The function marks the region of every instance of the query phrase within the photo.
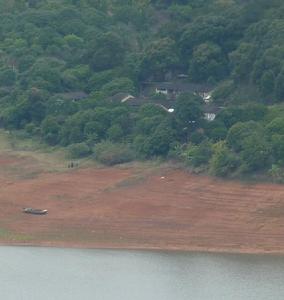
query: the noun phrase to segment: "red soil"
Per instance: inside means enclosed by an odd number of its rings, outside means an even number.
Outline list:
[[[31,179],[17,178],[0,173],[0,243],[5,244],[22,244],[87,247],[158,249],[173,250],[188,250],[263,253],[284,253],[284,186],[271,184],[243,184],[192,175],[180,170],[162,169],[151,173],[129,167],[128,169],[110,168],[92,168],[72,170],[66,170],[66,173],[42,173]],[[49,213],[45,216],[35,216],[22,213],[22,207],[31,207],[48,209]],[[22,162],[9,158],[4,163],[18,164],[20,169]],[[0,163],[1,168],[3,161],[1,156]]]

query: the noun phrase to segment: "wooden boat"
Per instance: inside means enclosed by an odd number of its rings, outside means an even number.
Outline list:
[[[28,208],[23,208],[23,212],[25,213],[39,215],[44,215],[48,213],[48,212],[49,211],[40,209]]]

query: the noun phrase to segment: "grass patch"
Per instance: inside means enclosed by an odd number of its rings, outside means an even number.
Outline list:
[[[52,147],[40,142],[37,138],[32,138],[22,134],[21,131],[9,132],[11,131],[0,130],[0,152],[21,158],[28,158],[31,165],[37,165],[37,169],[52,172],[61,171],[66,169],[68,162],[66,155],[66,150],[61,147]]]
[[[17,242],[29,241],[33,239],[32,236],[30,236],[26,234],[14,233],[10,231],[9,230],[4,228],[0,228],[0,239],[11,241],[19,241]]]

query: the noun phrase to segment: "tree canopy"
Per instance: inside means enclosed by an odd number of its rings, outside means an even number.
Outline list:
[[[192,167],[205,168],[215,175],[226,176],[248,172],[265,172],[269,174],[284,169],[284,122],[284,38],[284,3],[280,0],[229,1],[209,0],[143,0],[139,1],[127,0],[50,0],[8,1],[0,0],[0,125],[5,128],[26,131],[52,146],[67,146],[74,155],[82,156],[97,152],[102,161],[108,157],[114,161],[126,161],[130,158],[147,158],[160,156],[183,160]],[[147,95],[147,102],[140,91],[145,83],[167,82],[176,80],[180,74],[184,76],[182,83],[214,87],[211,104],[218,105],[221,110],[213,122],[206,121],[204,117],[204,100],[196,93],[176,93],[170,112],[161,100],[168,100],[165,94]],[[146,101],[136,107],[115,100],[116,95],[133,96]],[[127,154],[123,159],[119,157],[124,150]],[[109,154],[104,157],[103,151]]]

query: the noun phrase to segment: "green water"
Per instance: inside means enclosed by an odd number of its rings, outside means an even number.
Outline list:
[[[284,300],[284,257],[197,254],[193,253],[183,254],[178,253],[90,250],[50,249],[46,248],[14,247],[0,247],[0,299],[11,300],[70,300],[74,299],[85,300],[204,300]]]

